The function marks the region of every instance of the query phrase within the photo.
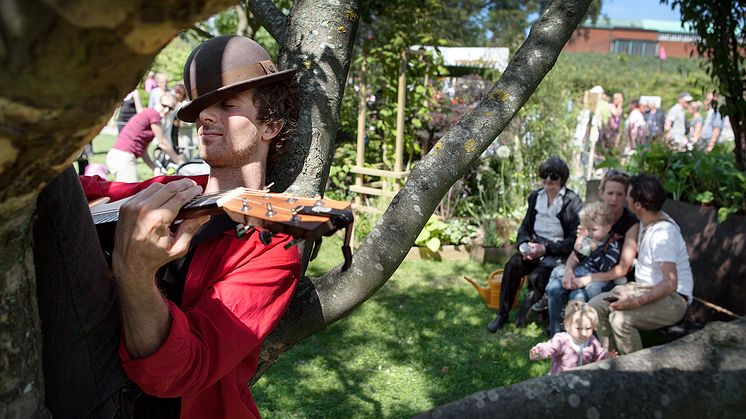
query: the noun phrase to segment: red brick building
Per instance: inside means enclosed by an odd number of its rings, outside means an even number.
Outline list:
[[[565,46],[564,51],[577,52],[617,53],[641,56],[660,57],[676,57],[689,58],[692,51],[697,57],[696,44],[697,37],[694,32],[681,27],[681,22],[640,19],[600,19],[594,24],[588,21],[579,27]]]

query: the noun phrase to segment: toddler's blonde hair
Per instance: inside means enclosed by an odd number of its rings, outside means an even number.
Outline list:
[[[595,331],[598,321],[598,315],[596,310],[590,305],[581,301],[573,300],[568,302],[564,310],[564,321],[565,329],[569,331],[571,324],[575,317],[586,317],[590,319],[592,327]]]
[[[585,228],[589,229],[594,225],[613,225],[613,214],[606,204],[600,201],[587,204],[582,208],[579,214],[580,222]]]

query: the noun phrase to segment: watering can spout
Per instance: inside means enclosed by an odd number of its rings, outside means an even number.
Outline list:
[[[466,276],[462,277],[468,282],[478,291],[479,295],[483,298],[486,303],[489,303],[490,297],[490,289],[487,287],[481,286],[478,284],[473,280]]]
[[[500,309],[500,294],[503,269],[498,269],[490,274],[487,282],[487,286],[481,286],[465,275],[464,279],[470,283],[478,292],[485,302],[488,307],[492,309]],[[517,305],[517,300],[515,302]]]

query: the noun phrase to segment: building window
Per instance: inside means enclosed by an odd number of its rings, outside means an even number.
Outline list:
[[[614,53],[620,53],[630,55],[640,56],[657,57],[658,53],[658,46],[657,42],[649,41],[616,39],[612,41],[611,50]]]

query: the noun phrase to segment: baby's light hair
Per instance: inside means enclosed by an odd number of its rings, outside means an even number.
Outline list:
[[[570,329],[571,323],[576,316],[590,318],[592,328],[595,330],[598,322],[598,315],[596,310],[590,305],[584,302],[576,300],[568,302],[564,310],[564,323],[566,331]]]
[[[580,211],[579,216],[581,225],[588,229],[589,229],[594,225],[599,225],[604,226],[613,224],[614,215],[608,207],[604,203],[599,201],[586,204]]]

